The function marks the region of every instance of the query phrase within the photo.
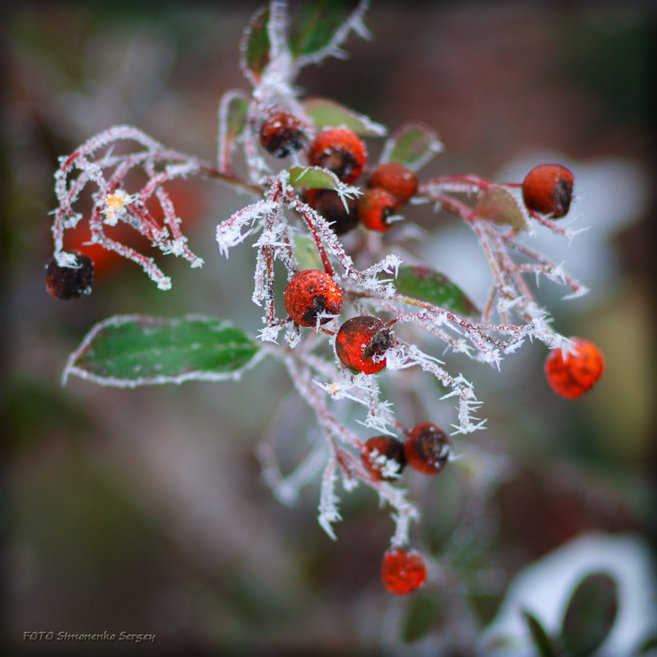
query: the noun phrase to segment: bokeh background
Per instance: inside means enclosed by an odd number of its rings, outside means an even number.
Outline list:
[[[407,483],[425,515],[414,531],[415,544],[432,562],[431,580],[418,599],[391,599],[381,587],[377,571],[393,525],[368,490],[344,495],[336,544],[316,524],[317,485],[305,488],[296,508],[276,502],[261,478],[255,449],[268,434],[287,464],[303,446],[308,420],[282,369],[266,360],[237,383],[187,383],[181,386],[114,391],[73,379],[63,388],[58,382],[67,356],[94,323],[112,314],[140,312],[169,316],[199,312],[229,318],[253,333],[260,327],[259,311],[250,301],[254,253],[246,244],[225,260],[216,253],[214,226],[246,201],[229,189],[195,180],[176,186],[175,197],[193,247],[208,263],[200,272],[168,257],[160,261],[175,283],[171,292],[159,292],[135,265],[99,256],[94,295],[68,304],[53,300],[44,290],[44,268],[52,250],[48,214],[56,206],[52,185],[58,158],[95,133],[117,123],[132,123],[171,147],[214,159],[218,99],[227,89],[248,88],[238,69],[238,38],[257,2],[182,7],[182,3],[25,3],[4,12],[2,292],[2,421],[4,642],[12,654],[55,651],[61,644],[23,642],[24,630],[156,633],[155,644],[94,643],[96,652],[181,650],[194,654],[472,654],[518,572],[577,537],[592,531],[631,538],[654,558],[657,535],[654,492],[657,457],[655,402],[654,53],[656,14],[643,7],[565,3],[417,4],[374,2],[366,21],[374,39],[349,38],[347,61],[331,60],[304,70],[298,81],[305,94],[329,96],[391,127],[416,118],[438,129],[446,148],[423,173],[476,173],[499,180],[520,180],[533,164],[558,160],[575,171],[577,199],[569,220],[574,227],[591,226],[566,247],[538,233],[538,243],[593,289],[589,297],[566,302],[549,282],[538,291],[561,332],[593,339],[607,356],[607,374],[590,394],[575,403],[555,397],[543,378],[544,347],[534,343],[504,363],[500,374],[453,358],[449,363],[476,381],[488,429],[456,443],[464,456],[436,481],[410,476]],[[405,244],[480,300],[487,283],[472,236],[451,218],[416,206],[406,215],[430,232],[425,242]],[[67,653],[89,652],[89,644],[70,642]]]

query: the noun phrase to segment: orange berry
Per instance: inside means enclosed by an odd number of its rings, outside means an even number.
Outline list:
[[[383,355],[390,346],[391,342],[390,333],[385,324],[375,317],[369,316],[360,316],[347,320],[339,329],[336,339],[336,352],[341,362],[353,371],[372,374],[382,370],[386,364],[385,358],[374,361],[374,357]]]
[[[381,232],[387,231],[392,225],[388,222],[389,217],[393,215],[397,207],[397,198],[383,188],[375,188],[367,191],[360,199],[358,205],[358,215],[361,223],[370,229]]]
[[[354,198],[347,199],[347,209],[344,205],[337,192],[333,190],[325,189],[311,189],[306,192],[306,201],[309,205],[323,216],[330,224],[331,229],[338,235],[345,234],[357,226],[358,222],[358,200]]]
[[[301,121],[295,116],[289,112],[281,111],[274,114],[264,121],[261,127],[260,134],[260,143],[267,151],[276,157],[281,158],[285,157],[291,153],[299,150],[305,146],[307,138]]]
[[[391,548],[384,555],[381,570],[381,579],[387,591],[395,595],[405,595],[414,591],[423,585],[426,580],[426,567],[422,558],[416,551],[397,548]]]
[[[407,462],[415,469],[425,474],[432,475],[439,473],[448,461],[450,453],[450,441],[447,435],[436,425],[427,422],[416,425],[409,434],[404,445],[404,451]]]
[[[54,297],[61,300],[67,300],[91,293],[94,279],[94,266],[92,260],[86,255],[77,251],[69,251],[77,259],[74,267],[63,267],[58,265],[54,257],[49,262],[46,268],[46,290]]]
[[[357,135],[350,130],[343,128],[328,128],[319,133],[311,144],[309,152],[309,160],[310,164],[328,169],[334,173],[339,179],[346,183],[351,183],[359,177],[367,161],[367,152],[364,144]]]
[[[574,345],[574,351],[566,353],[564,358],[561,349],[555,349],[550,352],[545,363],[545,373],[548,383],[557,394],[569,399],[575,399],[593,387],[603,374],[605,362],[603,355],[595,344],[578,337],[572,338]]]
[[[402,471],[405,465],[405,461],[403,444],[398,440],[392,437],[386,436],[377,436],[367,440],[361,453],[361,459],[365,467],[375,481],[394,481]]]
[[[409,200],[412,195],[417,191],[418,183],[417,177],[415,173],[400,163],[395,161],[378,165],[372,174],[368,183],[368,187],[373,188],[383,188],[394,196],[397,201],[397,207],[400,207]]]
[[[557,164],[544,164],[535,167],[527,174],[522,184],[522,192],[525,205],[529,209],[542,214],[549,214],[556,219],[564,216],[568,213],[572,198],[574,179],[572,172],[567,168]]]
[[[290,280],[284,292],[284,305],[290,316],[296,324],[307,327],[314,327],[317,323],[318,315],[325,313],[332,315],[338,314],[341,310],[343,297],[341,289],[337,286],[331,276],[320,270],[304,270],[295,274]],[[330,316],[319,319],[321,325],[331,320]]]

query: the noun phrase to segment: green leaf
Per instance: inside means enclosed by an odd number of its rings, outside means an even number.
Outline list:
[[[338,179],[332,172],[320,167],[312,167],[296,166],[289,169],[289,182],[294,188],[321,189],[346,190],[347,186]]]
[[[386,128],[382,125],[374,122],[368,117],[326,98],[315,97],[307,99],[304,104],[305,111],[312,120],[315,126],[319,128],[343,126],[362,136],[385,136]]]
[[[168,319],[134,315],[125,315],[110,318],[94,326],[75,352],[71,354],[63,375],[64,384],[70,374],[102,384],[118,387],[135,387],[141,385],[169,383],[180,383],[187,380],[220,380],[228,378],[238,378],[239,372],[251,362],[260,348],[240,330],[226,322],[195,315],[174,319]]]
[[[508,225],[521,230],[527,230],[529,227],[523,211],[518,202],[508,189],[498,185],[491,185],[480,194],[474,209],[475,216],[480,216],[495,223]]]
[[[304,235],[297,235],[294,239],[294,250],[299,266],[300,270],[310,269],[323,270],[323,265],[314,241],[311,237]]]
[[[476,316],[480,312],[476,306],[460,288],[444,275],[426,266],[403,266],[399,268],[395,284],[397,291],[401,294],[442,307],[447,308],[459,314],[469,316]]]
[[[433,158],[436,153],[440,152],[443,148],[436,132],[428,127],[417,123],[401,126],[386,142],[381,157],[381,162],[397,161],[415,172]]]
[[[412,643],[422,638],[430,631],[441,623],[444,606],[436,595],[432,595],[425,593],[416,593],[412,601],[405,618],[402,631],[402,638],[405,643]]]
[[[317,61],[330,54],[330,49],[339,46],[349,32],[348,22],[354,17],[356,11],[362,13],[367,3],[356,0],[314,0],[310,2],[305,0],[290,3],[291,24],[289,33],[290,47],[294,58],[298,60]]]
[[[577,657],[592,654],[603,642],[607,636],[614,622],[618,608],[617,587],[615,580],[606,573],[598,572],[589,575],[581,580],[574,592],[567,607],[562,624],[561,637],[565,647],[570,655]]]
[[[540,657],[556,657],[556,652],[551,639],[541,623],[533,614],[523,608],[522,612],[526,623],[531,635],[533,643],[537,650]]]
[[[257,10],[253,15],[244,31],[244,35],[240,47],[240,64],[245,75],[254,85],[258,83],[264,70],[271,60],[271,45],[268,30],[268,26],[270,15],[269,7],[265,6]]]

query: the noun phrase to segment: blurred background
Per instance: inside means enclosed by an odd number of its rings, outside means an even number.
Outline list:
[[[624,552],[643,575],[631,595],[654,600],[656,428],[654,335],[656,300],[655,244],[654,55],[657,16],[647,8],[568,3],[411,4],[374,2],[365,19],[374,39],[348,38],[348,61],[331,60],[304,70],[298,81],[305,94],[331,97],[392,128],[413,119],[436,127],[446,147],[422,174],[475,173],[501,181],[521,181],[528,169],[541,162],[558,161],[575,172],[577,198],[567,225],[591,228],[566,246],[537,232],[536,243],[593,290],[588,297],[562,302],[563,290],[544,282],[538,293],[561,333],[591,338],[607,356],[606,375],[592,392],[574,403],[554,396],[543,377],[544,346],[531,344],[503,363],[501,372],[451,357],[447,364],[476,382],[488,428],[455,443],[462,458],[437,479],[408,476],[407,483],[424,516],[413,532],[415,546],[432,562],[428,586],[412,599],[390,599],[379,582],[379,564],[393,527],[370,490],[341,495],[343,516],[334,544],[316,524],[317,485],[306,488],[294,509],[279,504],[263,482],[255,452],[264,435],[270,437],[286,464],[305,443],[309,421],[281,367],[266,360],[237,383],[199,383],[128,390],[105,389],[76,379],[61,387],[60,376],[67,357],[94,323],[113,314],[140,312],[168,316],[199,312],[230,319],[255,335],[261,312],[250,302],[254,254],[248,244],[234,250],[228,262],[215,252],[215,225],[247,201],[227,188],[191,179],[171,191],[193,248],[207,263],[199,272],[170,257],[159,260],[174,289],[160,293],[135,265],[98,252],[96,285],[92,296],[63,304],[45,293],[44,266],[52,252],[49,212],[56,206],[52,185],[58,158],[110,124],[131,123],[172,148],[214,159],[217,105],[222,92],[248,87],[238,68],[238,36],[258,2],[225,3],[216,7],[147,3],[26,3],[4,13],[2,274],[2,365],[4,637],[10,654],[55,651],[61,644],[23,642],[23,631],[156,633],[156,643],[97,643],[93,651],[139,650],[149,654],[180,648],[191,654],[350,654],[469,655],[479,646],[518,574],[582,535],[629,539],[636,550]],[[404,244],[481,301],[489,282],[472,235],[449,216],[411,207],[406,216],[430,232],[427,240]],[[637,650],[651,635],[646,620],[624,644]],[[435,402],[435,423],[449,423],[450,402]],[[87,652],[90,644],[70,642],[66,653]],[[367,142],[374,157],[381,143]]]

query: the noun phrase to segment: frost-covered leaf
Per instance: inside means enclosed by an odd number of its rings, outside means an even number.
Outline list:
[[[245,29],[240,49],[241,57],[240,61],[241,67],[245,75],[253,85],[258,83],[264,70],[271,60],[271,45],[268,30],[268,26],[270,15],[269,7],[265,6],[260,8],[254,13]]]
[[[289,169],[289,183],[295,188],[318,189],[332,189],[338,191],[342,191],[349,188],[335,176],[335,174],[328,170],[320,167],[310,167],[296,166]]]
[[[529,227],[525,215],[516,198],[512,195],[510,191],[499,185],[491,185],[480,194],[475,207],[475,215],[486,219],[498,224],[508,225],[521,230],[527,230]]]
[[[317,251],[316,245],[314,241],[311,237],[304,235],[297,235],[294,239],[294,251],[300,270],[310,269],[321,270],[323,267],[321,259]]]
[[[436,132],[423,124],[416,123],[403,125],[386,141],[381,157],[381,162],[396,161],[415,171],[422,167],[432,159],[435,154],[443,150],[442,144]]]
[[[136,315],[114,316],[95,325],[75,352],[70,356],[63,375],[63,382],[72,374],[101,384],[122,387],[168,383],[180,383],[187,380],[218,380],[237,377],[240,371],[248,365],[259,351],[259,347],[240,330],[226,322],[195,315],[172,319],[167,319]]]
[[[243,133],[246,121],[249,105],[249,101],[241,91],[237,90],[227,92],[222,98],[219,109],[219,137],[218,160],[221,171],[225,171],[229,170],[230,162],[230,154],[237,137]]]
[[[541,657],[556,657],[556,653],[551,639],[540,621],[531,613],[523,608],[522,613],[530,633],[534,646],[537,650],[537,654]]]
[[[343,54],[339,47],[352,29],[362,36],[368,36],[368,32],[362,23],[362,17],[369,4],[367,0],[315,0],[311,2],[303,0],[289,2],[291,22],[289,37],[291,51],[300,66],[319,61],[329,56],[339,57]]]
[[[370,118],[331,100],[324,98],[316,97],[307,99],[304,104],[305,113],[312,119],[315,126],[319,128],[343,126],[362,136],[383,136],[387,133],[385,126],[374,122]]]
[[[573,593],[564,616],[561,633],[561,638],[570,655],[590,655],[604,642],[612,627],[618,610],[617,586],[615,580],[605,573],[599,572],[590,574],[581,581]]]
[[[403,642],[410,643],[417,641],[426,635],[430,631],[435,629],[438,622],[444,609],[444,606],[439,598],[434,594],[419,592],[414,596],[405,618],[402,633]]]
[[[398,275],[395,281],[395,287],[399,293],[449,309],[462,315],[475,316],[479,314],[477,307],[460,288],[443,274],[425,266],[403,266],[399,268]]]

